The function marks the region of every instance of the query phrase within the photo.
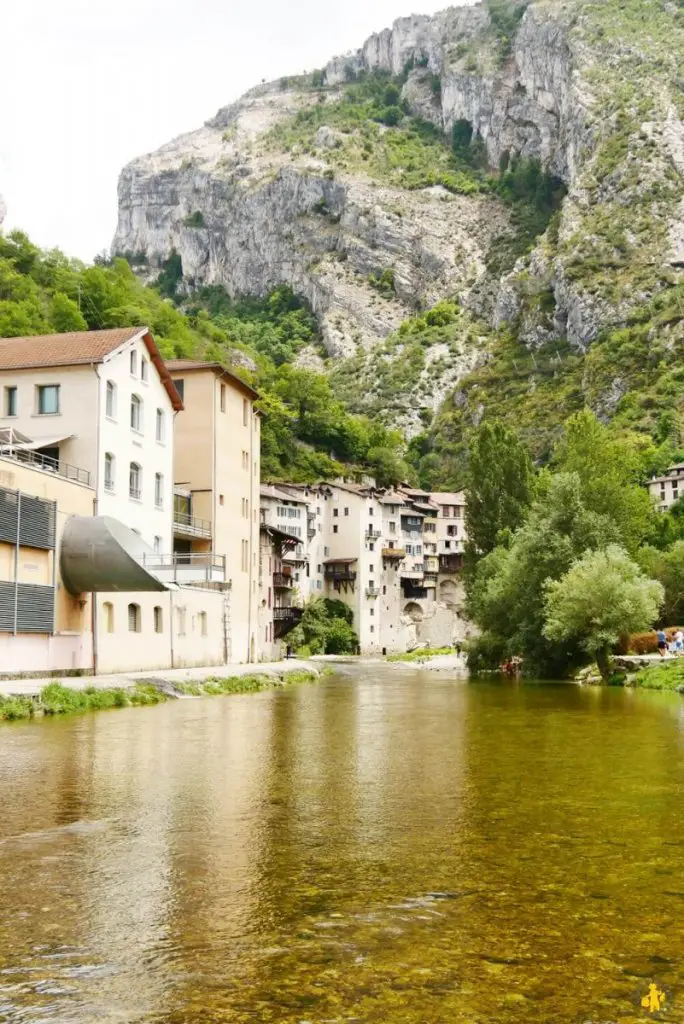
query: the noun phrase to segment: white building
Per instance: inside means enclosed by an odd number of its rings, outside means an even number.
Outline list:
[[[656,502],[659,511],[663,512],[668,510],[680,497],[684,497],[684,463],[679,463],[669,468],[665,475],[653,478],[648,484],[649,492]]]

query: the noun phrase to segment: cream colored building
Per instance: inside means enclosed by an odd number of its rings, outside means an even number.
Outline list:
[[[679,463],[669,468],[666,474],[652,479],[648,484],[649,492],[657,504],[659,511],[663,512],[668,510],[680,497],[684,497],[684,463]]]
[[[175,498],[173,524],[173,551],[181,558],[212,551],[226,561],[226,581],[230,582],[227,621],[227,642],[228,662],[251,662],[259,660],[259,562],[260,417],[254,406],[258,393],[220,364],[189,360],[167,362],[174,385],[183,399],[184,410],[175,420]]]
[[[67,479],[50,469],[24,464],[6,456],[0,456],[0,674],[87,672],[92,668],[93,647],[91,630],[92,600],[89,594],[72,596],[66,588],[60,574],[60,548],[64,525],[71,515],[92,516],[95,494],[90,486]]]
[[[468,629],[462,610],[464,595],[460,580],[460,554],[457,564],[449,557],[440,558],[440,537],[452,537],[451,512],[458,505],[453,494],[441,495],[405,487],[394,490],[377,489],[374,485],[335,481],[309,486],[288,483],[262,489],[262,505],[268,522],[295,533],[302,548],[292,569],[298,573],[297,587],[304,601],[319,596],[340,600],[351,609],[362,654],[394,653],[422,644],[441,646],[462,640]]]

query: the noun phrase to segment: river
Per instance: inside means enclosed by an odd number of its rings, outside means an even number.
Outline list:
[[[684,699],[677,695],[555,685],[464,682],[403,667],[384,666],[262,694],[184,701],[0,728],[0,1021],[25,1024],[156,1023],[160,1024],[375,1022],[405,1024],[625,1021],[639,1018],[639,1001],[653,981],[666,996],[664,1019],[684,1022]]]

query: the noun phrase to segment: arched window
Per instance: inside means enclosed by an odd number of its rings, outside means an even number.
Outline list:
[[[114,626],[115,622],[114,617],[114,605],[110,602],[105,602],[103,605],[104,629],[109,634],[114,633]]]
[[[111,492],[115,491],[115,457],[112,453],[106,452],[104,459],[104,486],[106,491]]]
[[[159,634],[163,632],[163,612],[162,607],[156,606],[154,609],[154,631]]]
[[[198,614],[198,623],[201,636],[207,636],[207,613],[203,611]]]
[[[106,384],[106,416],[111,419],[115,419],[117,410],[116,406],[117,388],[115,383],[108,380]]]
[[[142,470],[139,464],[132,462],[129,469],[129,493],[130,497],[138,501],[142,499]]]
[[[141,632],[141,610],[139,605],[134,603],[128,604],[128,630],[131,632]]]
[[[143,419],[143,403],[141,398],[137,395],[133,394],[131,398],[130,415],[130,423],[131,429],[140,432],[142,431]]]

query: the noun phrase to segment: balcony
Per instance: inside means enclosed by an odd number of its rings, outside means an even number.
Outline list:
[[[460,572],[463,566],[463,554],[454,552],[454,553],[439,554],[439,572],[453,574]]]
[[[325,569],[325,579],[334,582],[355,582],[357,577],[357,573],[348,567],[326,566]]]
[[[423,569],[414,567],[410,569],[401,569],[400,574],[401,578],[413,581],[422,581],[424,577]]]
[[[275,590],[291,590],[293,585],[293,578],[289,573],[277,572],[273,574],[273,585]]]
[[[273,610],[274,633],[275,639],[280,639],[286,635],[299,624],[303,615],[303,609],[294,607],[275,607]]]
[[[316,515],[313,513],[307,513],[307,529],[308,537],[311,538],[315,537],[317,532],[316,519]]]
[[[370,541],[374,541],[378,540],[381,536],[381,531],[374,528],[370,527],[365,530],[365,538]]]
[[[365,592],[367,598],[372,599],[378,598],[380,595],[380,589],[377,587],[371,587],[367,587]]]
[[[212,538],[212,526],[211,522],[200,518],[174,510],[173,525],[174,536],[208,539]]]
[[[403,560],[406,554],[405,550],[402,548],[382,548],[382,557],[385,559],[392,559]]]
[[[12,460],[39,470],[51,473],[86,486],[91,486],[91,476],[90,472],[62,461],[41,454],[33,450],[18,448],[11,445],[6,445],[0,436],[0,457]]]
[[[439,570],[439,560],[437,556],[429,556],[425,558],[423,565],[423,569],[426,574],[436,574]]]
[[[148,572],[164,583],[194,584],[205,583],[226,583],[226,556],[208,553],[143,554],[141,563]]]

